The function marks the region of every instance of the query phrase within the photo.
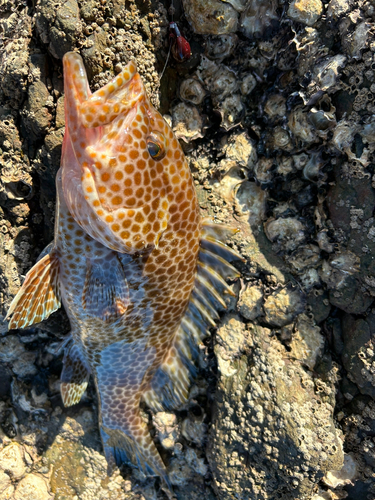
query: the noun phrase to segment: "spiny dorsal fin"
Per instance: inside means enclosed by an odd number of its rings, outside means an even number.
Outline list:
[[[58,309],[61,305],[60,293],[58,280],[59,276],[59,263],[58,256],[56,251],[52,251],[36,263],[29,271],[21,288],[11,303],[6,319],[11,316],[9,323],[9,329],[24,328],[39,322],[47,318],[50,314]]]
[[[98,317],[104,321],[112,321],[117,319],[124,314],[129,304],[129,288],[124,271],[115,254],[106,263],[105,268],[101,262],[100,264],[93,261],[88,262],[88,266],[86,275],[86,279],[82,296],[82,301],[83,307],[88,314]]]
[[[60,379],[60,390],[64,406],[68,407],[78,403],[80,400],[87,387],[90,373],[88,366],[83,357],[77,344],[73,344],[65,350],[63,364],[63,368]]]

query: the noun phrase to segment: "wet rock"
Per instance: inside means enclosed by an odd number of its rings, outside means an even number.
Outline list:
[[[347,12],[349,11],[350,7],[350,0],[330,0],[327,10],[327,16],[330,17],[336,18],[336,19],[342,16]]]
[[[48,482],[43,476],[35,474],[27,474],[17,485],[16,489],[14,493],[14,500],[53,500],[54,496],[51,495],[49,489]]]
[[[288,355],[283,346],[265,328],[251,327],[249,339],[241,357],[232,361],[237,376],[229,378],[221,375],[216,393],[212,428],[209,436],[208,457],[214,477],[215,491],[221,499],[232,499],[234,494],[239,500],[249,499],[258,500],[277,495],[277,491],[285,491],[288,499],[309,498],[323,471],[341,469],[343,462],[343,453],[338,433],[334,427],[332,402],[327,402],[315,389],[313,377],[301,367],[299,362],[294,363],[291,357],[287,362]]]
[[[291,323],[295,317],[303,311],[305,306],[304,296],[298,288],[294,289],[285,288],[277,290],[265,298],[263,307],[265,314],[265,321],[269,324],[273,326],[281,327]]]
[[[290,18],[305,25],[310,26],[314,25],[317,22],[321,15],[323,10],[323,3],[319,0],[293,0],[290,5],[287,13]]]
[[[203,34],[218,35],[233,33],[237,31],[238,18],[239,16],[235,9],[229,4],[221,2],[218,0],[183,0],[184,12],[195,33]]]

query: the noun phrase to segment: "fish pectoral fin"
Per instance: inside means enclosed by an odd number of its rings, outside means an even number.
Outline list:
[[[46,255],[33,266],[29,271],[21,288],[11,303],[6,319],[11,318],[9,322],[9,329],[24,328],[39,322],[47,318],[50,314],[58,309],[61,305],[59,282],[59,261],[57,252],[53,251]]]
[[[86,312],[92,316],[97,317],[104,321],[114,321],[123,315],[127,310],[129,303],[129,288],[124,271],[117,257],[115,255],[107,261],[105,266],[94,261],[88,262],[86,277],[82,298],[82,305]]]
[[[89,368],[77,345],[73,344],[65,350],[63,364],[63,368],[60,379],[60,391],[64,406],[68,407],[78,403],[80,400],[87,387],[90,374]]]

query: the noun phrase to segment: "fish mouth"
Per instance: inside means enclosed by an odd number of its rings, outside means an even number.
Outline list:
[[[107,125],[113,122],[117,119],[125,117],[131,110],[136,108],[138,103],[145,97],[145,91],[140,76],[137,72],[135,63],[130,62],[120,74],[116,76],[113,80],[90,96],[87,100],[83,101],[80,106],[80,110],[82,121],[82,125],[86,128],[94,128]]]

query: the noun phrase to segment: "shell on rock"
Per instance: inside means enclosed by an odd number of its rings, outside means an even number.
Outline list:
[[[274,160],[271,158],[260,157],[254,169],[254,173],[257,181],[262,184],[266,184],[271,182],[273,176],[271,170],[274,165]]]
[[[244,106],[241,100],[241,96],[237,93],[227,97],[220,105],[218,110],[221,116],[221,126],[227,131],[234,127],[240,123],[244,113]]]
[[[239,26],[240,31],[248,38],[259,38],[265,34],[268,28],[271,28],[277,24],[279,17],[276,12],[278,6],[278,2],[274,0],[249,0],[246,5],[246,10],[241,14]]]
[[[198,109],[194,105],[181,102],[172,108],[172,119],[173,131],[177,138],[184,140],[185,142],[189,142],[203,136],[202,132],[203,122]]]
[[[214,60],[221,61],[226,58],[233,53],[238,41],[237,35],[233,34],[222,34],[224,35],[212,36],[208,38],[205,44],[205,53],[207,57]]]
[[[282,95],[278,94],[272,94],[268,99],[264,107],[264,111],[267,116],[270,120],[276,120],[285,117],[286,113],[286,99]]]
[[[263,190],[254,182],[245,181],[235,187],[235,205],[238,213],[245,216],[250,226],[259,225],[264,219],[266,212],[266,204],[268,196],[267,191]]]
[[[179,91],[181,99],[191,103],[197,105],[201,104],[203,100],[206,95],[206,92],[201,83],[197,79],[193,78],[188,78],[182,81]]]
[[[235,33],[237,29],[239,14],[229,3],[225,3],[219,0],[183,0],[183,5],[185,14],[195,33],[211,35],[218,35],[230,33]]]
[[[301,108],[295,108],[291,113],[289,117],[288,124],[289,128],[294,136],[302,142],[302,144],[308,146],[314,143],[319,141],[313,126],[309,122],[307,113]]]
[[[297,218],[289,217],[284,218],[274,219],[268,220],[264,225],[265,233],[268,239],[272,242],[278,242],[285,251],[294,251],[305,239],[305,226]]]

